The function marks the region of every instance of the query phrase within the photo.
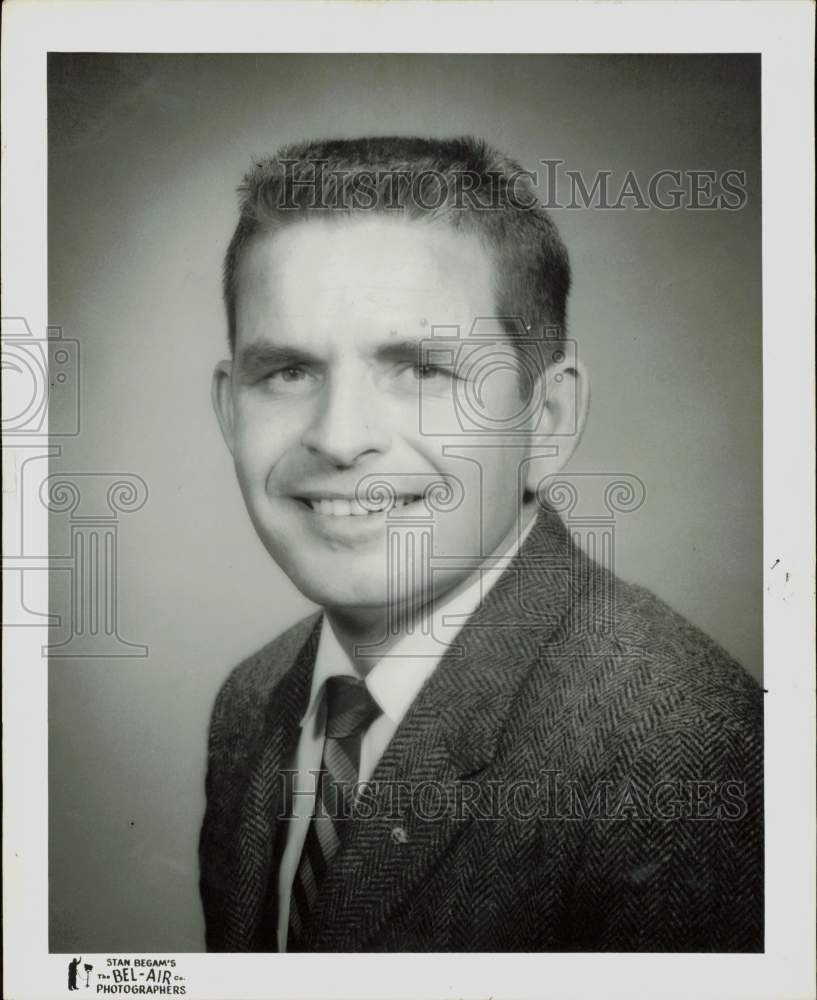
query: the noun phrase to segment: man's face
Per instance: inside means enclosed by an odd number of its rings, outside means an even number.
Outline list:
[[[476,317],[494,317],[494,262],[476,239],[440,225],[377,217],[326,222],[304,222],[255,239],[244,255],[239,276],[235,360],[216,371],[216,403],[251,519],[268,551],[305,595],[322,606],[340,610],[371,609],[408,600],[424,602],[471,576],[480,559],[513,539],[519,512],[519,471],[526,449],[497,445],[479,426],[494,428],[524,408],[519,373],[509,363],[509,338],[493,323],[497,364],[474,364],[474,341],[468,336]],[[419,350],[438,326],[457,327],[465,348],[438,366]],[[428,574],[405,566],[406,536],[415,533],[415,560],[426,560],[420,545],[421,524],[432,525],[431,556],[457,558]],[[358,500],[364,476],[386,483],[398,497],[396,509],[370,512]],[[457,495],[453,510],[428,512],[434,484],[447,483]],[[479,399],[480,419],[463,433],[454,397]],[[387,526],[403,540],[387,547]]]

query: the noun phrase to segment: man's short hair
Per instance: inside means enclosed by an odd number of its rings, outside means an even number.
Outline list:
[[[543,330],[558,340],[564,338],[570,273],[567,251],[552,220],[535,195],[534,175],[506,156],[475,138],[429,139],[410,137],[376,137],[345,140],[312,141],[283,147],[274,157],[257,160],[240,185],[240,218],[225,258],[223,285],[231,352],[235,350],[238,273],[243,252],[255,236],[314,218],[343,220],[355,215],[377,214],[445,225],[477,236],[493,257],[496,267],[496,311],[511,336],[527,330]]]

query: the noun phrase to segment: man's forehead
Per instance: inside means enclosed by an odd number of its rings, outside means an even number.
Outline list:
[[[386,217],[356,217],[343,221],[302,221],[256,237],[245,253],[239,287],[239,310],[255,297],[257,307],[283,317],[309,316],[326,312],[360,315],[369,313],[381,319],[393,312],[394,321],[423,320],[428,324],[459,322],[470,324],[475,315],[491,314],[494,302],[494,270],[492,258],[475,236],[456,232],[448,226]]]

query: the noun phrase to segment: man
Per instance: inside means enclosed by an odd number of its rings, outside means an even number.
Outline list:
[[[262,542],[298,588],[322,609],[234,669],[217,698],[210,729],[207,805],[199,849],[208,949],[225,951],[758,951],[763,947],[761,698],[758,687],[723,651],[643,589],[623,584],[581,552],[552,508],[569,487],[558,475],[578,441],[587,408],[588,378],[565,332],[569,261],[555,226],[536,200],[530,175],[479,141],[380,138],[301,144],[256,165],[243,186],[240,221],[226,257],[225,292],[232,359],[217,366],[212,396],[250,516]]]

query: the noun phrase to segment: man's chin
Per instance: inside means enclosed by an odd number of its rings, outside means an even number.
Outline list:
[[[368,573],[342,572],[321,572],[319,565],[300,571],[290,566],[282,565],[282,567],[296,587],[307,599],[326,609],[344,609],[351,613],[356,609],[368,613],[382,611],[390,602],[390,593],[382,567],[378,567],[378,572]]]
[[[326,542],[294,532],[288,536],[269,532],[265,540],[270,555],[301,593],[310,601],[329,611],[363,620],[385,615],[388,608],[411,607],[414,613],[427,604],[432,595],[421,586],[429,583],[431,574],[416,566],[410,569],[405,563],[390,568],[385,538],[374,538],[365,545],[348,546],[340,544],[330,546]],[[435,587],[443,583],[442,590],[447,590],[453,581],[445,580],[440,573],[434,576]],[[395,571],[401,571],[403,579],[395,579]]]
[[[323,585],[314,587],[307,585],[299,588],[306,597],[329,613],[338,617],[364,622],[385,617],[389,606],[388,594],[385,589],[378,591],[371,588],[352,589],[348,588],[342,589]]]

